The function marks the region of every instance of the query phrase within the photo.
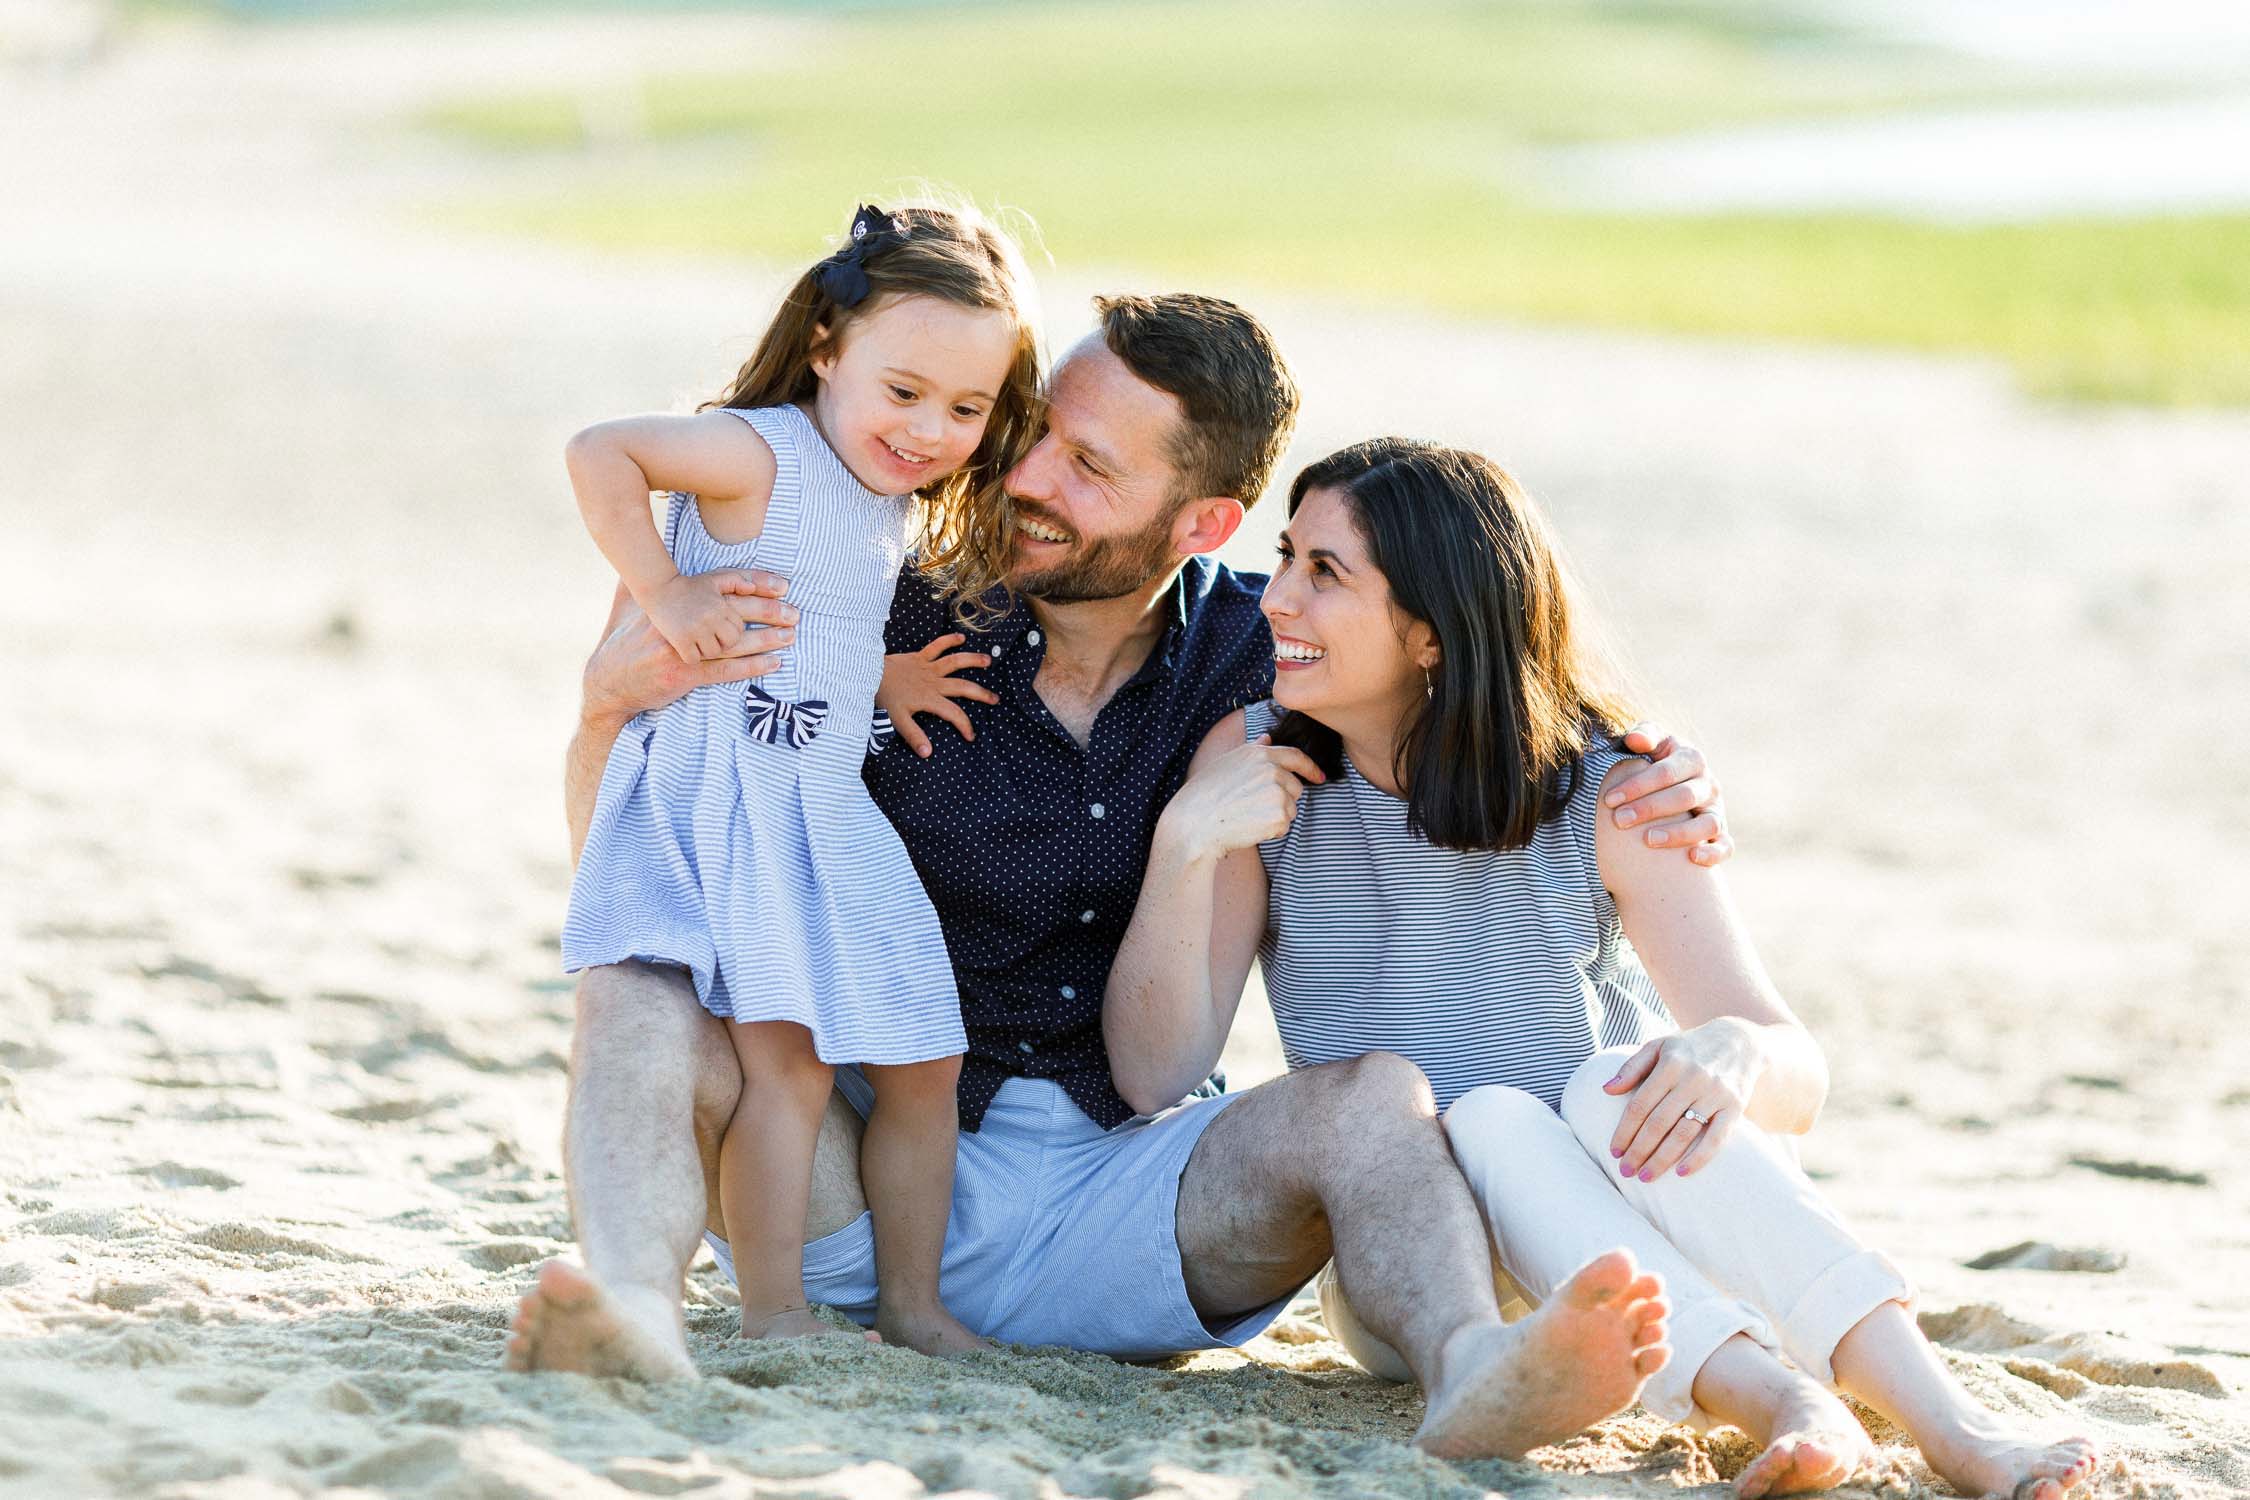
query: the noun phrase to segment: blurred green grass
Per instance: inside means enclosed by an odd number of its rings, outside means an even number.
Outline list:
[[[840,18],[808,54],[756,73],[651,77],[629,97],[591,100],[560,91],[457,100],[421,122],[457,140],[572,164],[536,189],[447,205],[448,222],[626,248],[736,252],[792,261],[818,251],[854,201],[924,178],[1030,211],[1056,259],[1074,267],[1123,266],[1220,291],[1285,288],[1469,314],[1677,332],[1817,340],[1999,355],[2039,394],[2166,404],[2250,403],[2250,215],[1956,227],[1862,216],[1590,214],[1545,205],[1528,180],[1527,152],[1548,144],[2010,96],[2020,86],[1969,65],[1870,44],[1754,4],[1607,5],[1404,3],[1388,7],[1215,1],[916,8]]]

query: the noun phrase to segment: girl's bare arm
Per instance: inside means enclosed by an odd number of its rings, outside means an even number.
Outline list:
[[[649,415],[602,422],[577,433],[565,447],[565,459],[580,510],[592,537],[661,634],[689,661],[718,656],[740,635],[740,623],[714,589],[697,587],[680,577],[651,516],[650,492],[684,490],[730,510],[754,510],[748,533],[755,535],[774,480],[775,462],[771,449],[753,428],[731,412],[715,410],[689,416]]]

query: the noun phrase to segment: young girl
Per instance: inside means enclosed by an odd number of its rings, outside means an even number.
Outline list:
[[[763,569],[788,578],[800,632],[782,667],[748,685],[706,686],[630,725],[610,756],[575,881],[562,943],[567,970],[637,961],[685,967],[704,1006],[730,1023],[745,1087],[721,1149],[721,1204],[749,1338],[827,1332],[808,1310],[800,1270],[813,1147],[837,1063],[859,1063],[875,1092],[860,1163],[880,1266],[877,1328],[886,1339],[934,1354],[979,1346],[939,1301],[939,1266],[951,1195],[957,1123],[955,1089],[965,1037],[940,924],[900,841],[860,781],[910,513],[919,508],[921,563],[949,593],[977,601],[1000,580],[1008,542],[1000,480],[1036,435],[1039,370],[1026,280],[1011,244],[963,211],[861,208],[844,247],[804,273],[730,390],[695,416],[643,416],[595,425],[570,441],[568,469],[589,530],[655,628],[690,662],[727,653],[745,628],[718,570]],[[650,491],[672,491],[661,535],[650,519]]]

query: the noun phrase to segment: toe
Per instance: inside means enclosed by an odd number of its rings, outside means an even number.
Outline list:
[[[1571,1278],[1565,1290],[1568,1302],[1581,1307],[1592,1307],[1613,1299],[1634,1280],[1634,1262],[1628,1251],[1616,1250],[1604,1254],[1589,1263]]]
[[[1660,1344],[1638,1350],[1634,1357],[1634,1369],[1644,1378],[1652,1376],[1662,1369],[1669,1361],[1671,1353],[1669,1346]]]

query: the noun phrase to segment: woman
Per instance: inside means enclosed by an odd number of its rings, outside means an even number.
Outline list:
[[[2093,1474],[2097,1453],[2085,1438],[2034,1442],[1975,1404],[1949,1376],[1907,1311],[1912,1290],[1885,1258],[1860,1246],[1803,1175],[1783,1139],[1811,1128],[1828,1086],[1822,1055],[1766,977],[1714,870],[1676,858],[1597,814],[1607,792],[1638,766],[1610,738],[1631,717],[1600,678],[1544,521],[1507,474],[1477,454],[1382,438],[1316,462],[1294,482],[1279,563],[1263,600],[1277,649],[1274,697],[1216,726],[1158,826],[1139,907],[1113,973],[1106,1025],[1114,1039],[1159,1026],[1196,1040],[1171,1052],[1166,1076],[1117,1077],[1129,1101],[1176,1098],[1215,1061],[1256,952],[1292,1067],[1387,1049],[1422,1068],[1507,1273],[1536,1298],[1597,1252],[1621,1244],[1666,1281],[1674,1356],[1642,1398],[1664,1417],[1736,1425],[1766,1445],[1736,1484],[1744,1498],[1832,1487],[1872,1456],[1868,1437],[1830,1384],[1880,1410],[1916,1439],[1933,1468],[1958,1490],[2052,1500]],[[1323,1284],[1331,1328],[1369,1369],[1406,1379],[1400,1358],[1357,1327],[1340,1287]],[[1127,1044],[1112,1056],[1167,1055]]]

